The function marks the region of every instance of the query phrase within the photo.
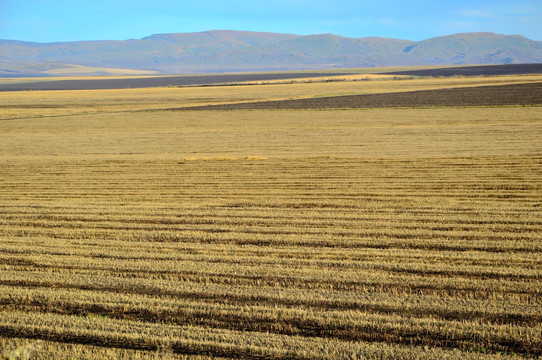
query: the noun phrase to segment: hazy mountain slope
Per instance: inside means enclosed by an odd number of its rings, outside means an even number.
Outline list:
[[[114,41],[94,41],[55,43],[27,43],[18,41],[0,40],[0,61],[34,62],[45,63],[58,62],[68,64],[75,64],[88,66],[128,68],[164,71],[168,66],[174,64],[173,68],[165,71],[182,71],[188,64],[199,64],[202,58],[217,57],[222,53],[231,50],[238,51],[246,48],[264,46],[297,36],[296,35],[232,31],[208,31],[208,32],[177,34],[157,34],[138,40]]]
[[[323,62],[338,67],[367,66],[381,66],[393,64],[400,61],[395,54],[400,54],[405,47],[413,43],[409,41],[383,38],[369,38],[355,39],[342,37],[330,34],[323,35],[314,35],[291,39],[286,40],[261,50],[264,53],[284,57],[294,57],[299,63],[317,65]]]
[[[453,64],[489,64],[522,63],[540,62],[542,59],[542,42],[533,41],[519,35],[508,36],[491,33],[466,33],[434,38],[419,42],[409,47],[405,48],[405,53],[420,60],[427,64],[439,64],[451,62]]]
[[[533,63],[542,62],[542,42],[530,40],[518,35],[509,36],[490,33],[469,33],[439,37],[417,42],[375,37],[356,39],[338,36],[331,34],[300,36],[296,35],[222,30],[195,33],[157,34],[137,40],[115,41],[95,41],[52,43],[37,43],[9,40],[0,40],[0,74],[40,74],[42,70],[54,68],[59,63],[104,68],[151,70],[167,73],[306,69],[337,67],[359,67],[400,65]]]

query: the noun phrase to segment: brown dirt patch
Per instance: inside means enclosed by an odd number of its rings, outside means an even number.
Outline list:
[[[227,110],[250,109],[330,109],[355,108],[432,107],[483,106],[496,106],[519,105],[529,106],[542,104],[542,82],[533,83],[493,86],[468,87],[448,89],[430,90],[403,92],[379,94],[353,95],[326,97],[290,100],[242,103],[171,109],[172,110]]]

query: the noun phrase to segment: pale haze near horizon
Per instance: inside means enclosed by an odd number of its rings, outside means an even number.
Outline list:
[[[423,40],[433,37],[468,32],[493,32],[508,35],[519,34],[534,40],[542,40],[542,0],[490,1],[457,0],[452,2],[444,1],[399,1],[395,0],[369,1],[340,0],[334,1],[311,0],[292,1],[278,0],[261,2],[240,0],[234,1],[153,1],[81,1],[51,0],[47,1],[29,0],[0,0],[0,39],[42,42],[96,40],[118,40],[137,39],[157,33],[171,33],[194,32],[221,29],[226,30],[256,31],[304,35],[329,33],[354,38],[377,36],[410,40]]]

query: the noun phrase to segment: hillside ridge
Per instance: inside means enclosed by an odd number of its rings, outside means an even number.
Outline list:
[[[140,39],[41,43],[0,39],[0,76],[21,76],[25,75],[44,76],[52,73],[68,75],[77,71],[74,65],[101,69],[95,71],[108,73],[102,69],[129,69],[149,71],[164,74],[189,73],[217,73],[224,72],[306,70],[328,68],[379,67],[392,66],[492,64],[542,63],[542,41],[534,41],[519,35],[505,35],[488,32],[464,33],[435,37],[420,41],[375,37],[350,38],[332,34],[301,35],[229,30],[211,30],[202,32],[186,33],[154,34]]]

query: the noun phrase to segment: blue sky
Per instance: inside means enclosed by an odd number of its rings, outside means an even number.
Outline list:
[[[193,32],[222,29],[292,33],[302,35],[328,33],[357,38],[369,36],[379,36],[413,40],[421,40],[433,37],[464,32],[487,31],[510,35],[520,34],[532,39],[542,41],[542,0],[483,1],[471,0],[442,1],[438,0],[373,0],[369,1],[339,0],[273,0],[269,1],[247,0],[194,0],[186,1],[156,0],[152,1],[126,0],[0,0],[0,39],[6,39],[45,42],[87,40],[115,40],[136,39],[158,33]]]

